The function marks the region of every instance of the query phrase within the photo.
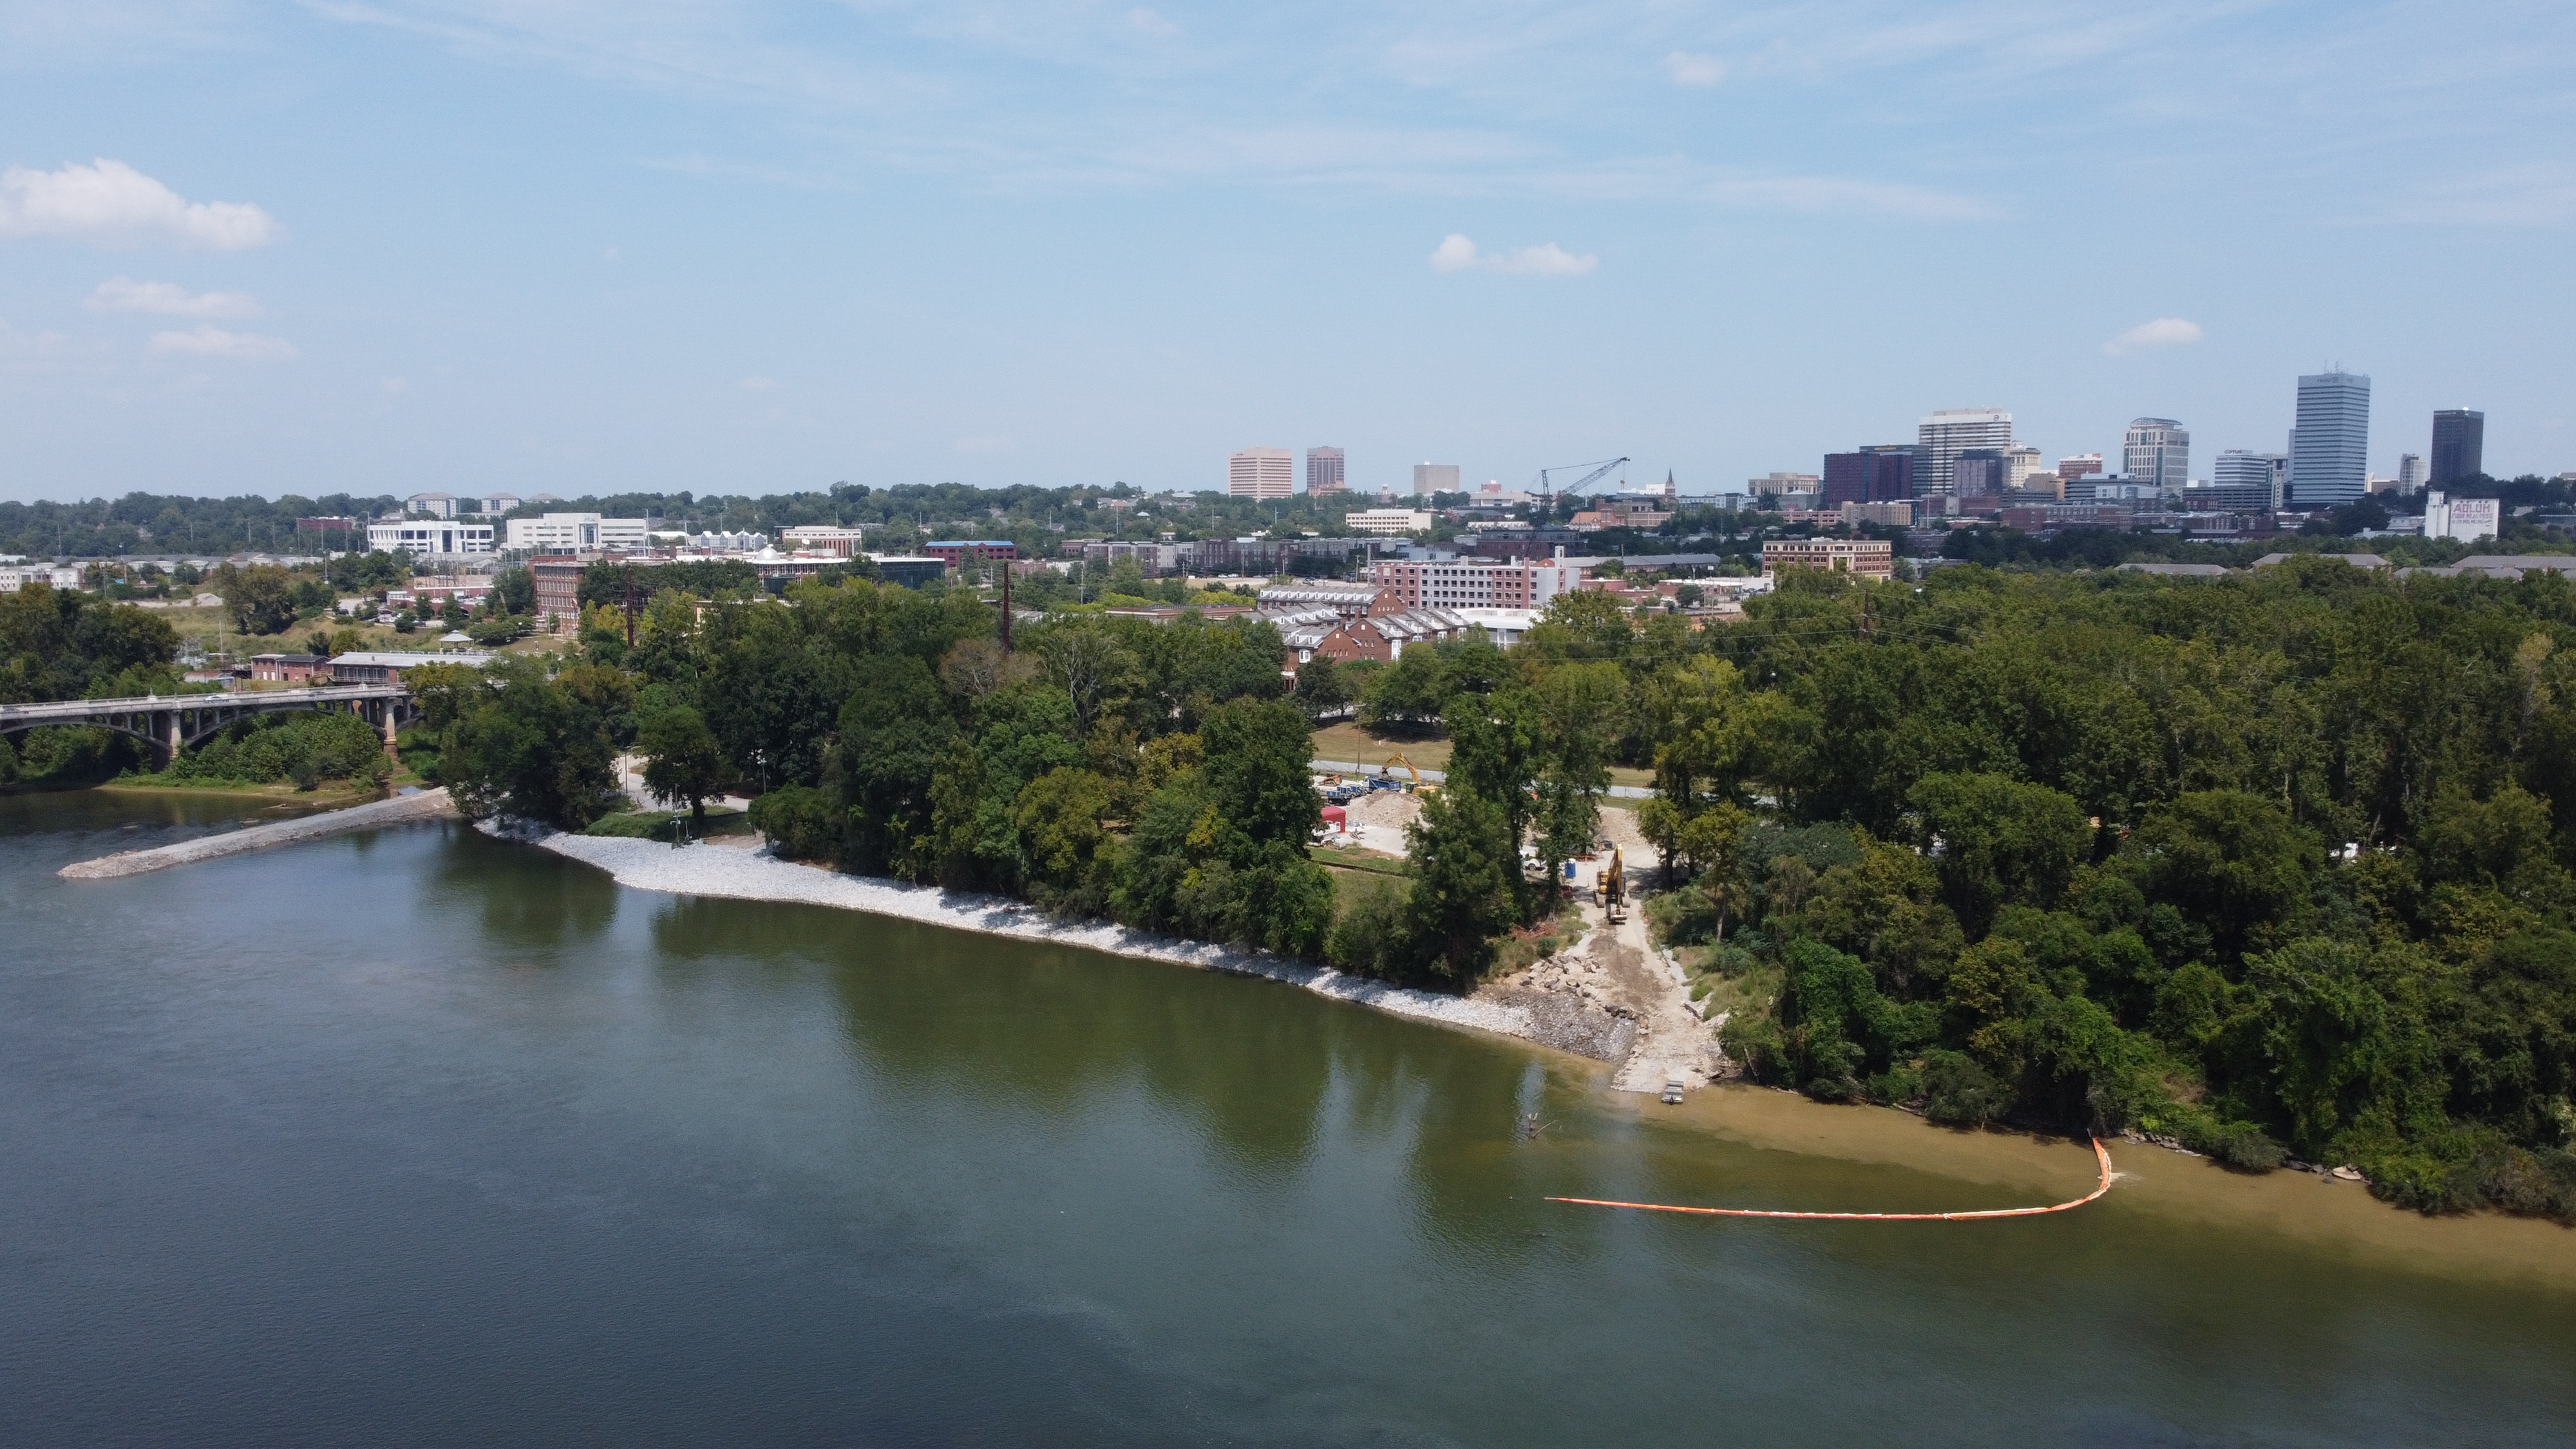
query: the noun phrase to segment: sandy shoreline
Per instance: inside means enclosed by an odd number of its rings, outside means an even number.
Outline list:
[[[542,848],[605,870],[623,886],[666,893],[823,905],[967,931],[1075,946],[1117,955],[1260,977],[1403,1017],[1532,1040],[1536,1025],[1525,1007],[1418,991],[1287,960],[1262,952],[1181,940],[1103,922],[1061,923],[1021,902],[865,877],[777,859],[759,851],[706,844],[678,850],[659,842],[558,833],[534,841]]]

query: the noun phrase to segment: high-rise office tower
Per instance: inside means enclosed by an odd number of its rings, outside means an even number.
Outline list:
[[[2189,434],[2174,419],[2143,417],[2134,419],[2123,438],[2124,473],[2145,482],[2152,482],[2169,498],[2179,498],[2189,480]]]
[[[2483,475],[2483,412],[2455,409],[2435,411],[2434,415],[2430,459],[2430,484],[2437,487]]]
[[[2214,460],[2211,481],[2214,488],[2227,491],[2222,506],[2236,509],[2269,511],[2280,509],[2288,461],[2286,455],[2261,453],[2237,449],[2222,451]]]
[[[1339,447],[1319,446],[1309,448],[1305,455],[1306,492],[1311,495],[1340,493],[1346,491],[1345,452]]]
[[[1952,494],[1964,504],[1973,499],[1982,500],[1991,505],[2003,496],[2009,475],[2006,457],[2002,450],[1981,448],[1962,451],[1953,461]]]
[[[1283,499],[1294,494],[1294,457],[1287,449],[1255,447],[1230,454],[1228,492],[1234,496],[1261,499]]]
[[[2289,505],[2310,512],[2361,499],[2366,493],[2370,392],[2369,377],[2337,371],[2298,377],[2296,424],[2289,435]]]
[[[1867,503],[1898,501],[1913,497],[1913,445],[1869,445],[1851,452],[1826,455],[1822,479],[1823,503],[1828,507],[1838,507],[1844,502]]]
[[[2398,484],[2401,492],[2414,492],[2422,489],[2427,485],[2428,473],[2426,462],[2422,455],[2405,453],[2400,456],[2398,476]]]
[[[2022,489],[2033,474],[2045,471],[2040,450],[2027,444],[2006,450],[2007,470],[2007,486],[2011,489]]]
[[[1454,464],[1439,464],[1426,462],[1413,465],[1413,491],[1416,496],[1428,496],[1435,493],[1460,491],[1460,467]]]
[[[1932,497],[1945,496],[1953,492],[1953,466],[1959,454],[1972,449],[1994,450],[1998,455],[2013,446],[2011,412],[1995,409],[1958,409],[1937,411],[1920,420],[1913,473],[1914,486],[1919,496]]]

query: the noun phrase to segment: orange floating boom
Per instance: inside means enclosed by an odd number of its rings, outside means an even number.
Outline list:
[[[1571,1204],[1686,1214],[1754,1218],[1863,1221],[1959,1221],[2040,1215],[2068,1211],[2088,1204],[2108,1193],[2113,1173],[2107,1150],[2098,1138],[2092,1139],[2101,1177],[2095,1190],[2081,1198],[2051,1205],[1939,1213],[1820,1212],[1699,1207],[1551,1196],[1544,1200]]]

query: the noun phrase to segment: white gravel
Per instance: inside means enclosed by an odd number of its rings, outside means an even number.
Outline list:
[[[703,844],[679,849],[658,842],[556,833],[535,840],[541,847],[605,870],[623,885],[636,889],[724,898],[805,903],[870,913],[955,929],[1057,943],[1118,955],[1267,978],[1338,1000],[1418,1020],[1533,1039],[1534,1024],[1527,1008],[1401,988],[1253,951],[1164,937],[1109,923],[1064,924],[1016,901],[852,875],[778,859],[765,852]]]

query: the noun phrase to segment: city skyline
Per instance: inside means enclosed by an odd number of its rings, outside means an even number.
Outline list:
[[[2182,418],[2207,449],[2280,447],[2282,380],[2339,360],[2378,379],[2369,471],[2429,447],[2421,418],[2466,399],[2495,419],[2487,470],[2552,473],[2576,464],[2576,407],[2546,359],[2576,321],[2576,297],[2551,286],[2576,218],[2576,15],[2528,3],[2346,13],[2145,6],[2107,16],[1966,4],[1734,12],[1688,2],[1634,13],[1317,6],[1293,24],[1214,6],[1087,10],[1003,3],[966,18],[904,7],[798,9],[752,0],[516,7],[478,0],[271,8],[26,1],[0,20],[0,497],[421,489],[788,491],[843,481],[1205,486],[1206,462],[1253,438],[1331,437],[1355,459],[1354,488],[1401,482],[1376,460],[1454,458],[1466,479],[1524,485],[1542,466],[1624,454],[1704,487],[1903,437],[1925,411],[2005,400],[2044,454],[2111,453],[2133,416]],[[2011,325],[1946,329],[1939,348],[1853,349],[1890,319],[1980,297]],[[2137,212],[2141,184],[2174,203]]]

